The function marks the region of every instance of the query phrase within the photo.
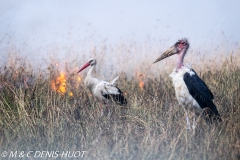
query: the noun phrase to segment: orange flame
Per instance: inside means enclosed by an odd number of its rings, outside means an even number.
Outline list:
[[[81,82],[81,78],[82,77],[78,76],[77,81],[80,82]]]
[[[71,92],[69,92],[69,96],[72,97],[73,95],[73,93]]]
[[[143,90],[144,86],[144,82],[142,81],[140,81],[139,84],[140,89]]]
[[[66,87],[67,89],[66,84],[66,77],[64,73],[60,73],[60,75],[55,79],[57,80],[52,80],[51,85],[52,89],[62,94],[65,94],[66,92]]]
[[[60,73],[60,75],[55,79],[51,81],[51,88],[62,95],[64,95],[67,91],[67,81],[70,79],[67,79],[65,74],[64,73]],[[80,84],[79,82],[83,81],[81,80],[83,79],[79,76],[77,76],[72,83],[69,83],[72,85],[77,88],[78,88]],[[75,96],[74,95],[72,91],[68,91],[68,95],[71,97]],[[74,81],[77,81],[79,83],[74,83]]]
[[[145,75],[139,72],[137,72],[138,85],[141,90],[145,89],[144,88],[145,83],[144,83],[143,79],[145,76]]]

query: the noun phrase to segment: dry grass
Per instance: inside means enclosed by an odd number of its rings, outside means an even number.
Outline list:
[[[155,77],[152,73],[149,77],[143,70],[141,74],[137,73],[133,75],[133,78],[127,78],[126,74],[121,74],[118,84],[128,99],[128,107],[122,107],[116,105],[112,106],[112,114],[110,119],[105,116],[100,116],[99,105],[97,101],[83,88],[82,82],[78,82],[75,76],[67,82],[67,89],[66,94],[62,94],[53,90],[51,86],[52,81],[60,74],[54,65],[50,65],[47,71],[33,72],[31,67],[22,60],[17,65],[9,66],[2,69],[0,76],[0,112],[1,116],[0,121],[0,151],[34,151],[38,150],[51,151],[87,151],[83,159],[200,159],[240,159],[240,69],[238,63],[227,60],[218,68],[200,71],[196,68],[199,74],[208,85],[215,95],[215,102],[222,117],[223,122],[211,128],[207,126],[204,120],[200,120],[195,133],[188,133],[186,130],[186,124],[183,110],[178,105],[170,78],[165,74]],[[144,86],[138,84],[144,80]],[[69,76],[71,72],[65,74]],[[72,91],[73,96],[69,95]]]

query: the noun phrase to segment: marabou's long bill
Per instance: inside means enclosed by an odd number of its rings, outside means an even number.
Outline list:
[[[89,62],[85,64],[77,73],[81,72],[83,70],[89,66],[91,64]]]
[[[178,49],[174,46],[173,46],[166,51],[159,57],[153,62],[156,63],[164,59],[177,53],[178,51]]]

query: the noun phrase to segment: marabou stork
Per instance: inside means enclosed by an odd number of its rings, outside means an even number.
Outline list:
[[[89,66],[90,66],[90,68],[84,81],[85,88],[86,86],[96,98],[105,104],[109,105],[113,100],[116,104],[122,105],[126,105],[127,103],[127,101],[124,96],[121,90],[116,86],[114,84],[118,78],[118,76],[113,80],[111,82],[107,82],[102,80],[96,79],[98,78],[93,77],[93,73],[92,73],[97,63],[96,59],[92,58],[91,57],[88,61],[77,73],[81,72],[83,70]],[[103,114],[103,111],[101,106],[101,114]],[[110,111],[108,109],[109,113],[108,115],[110,115]]]
[[[196,115],[201,115],[202,111],[206,119],[207,124],[212,124],[213,120],[221,121],[220,115],[216,107],[213,102],[213,94],[207,86],[191,67],[190,65],[183,65],[184,57],[189,47],[188,39],[184,38],[177,41],[171,48],[164,52],[161,56],[156,59],[154,63],[162,60],[172,55],[177,54],[178,56],[176,69],[169,75],[172,79],[175,90],[176,96],[179,103],[184,109],[186,114],[187,126],[188,129],[191,130],[191,126],[188,113],[188,110],[194,112],[192,127],[193,130],[196,126]]]

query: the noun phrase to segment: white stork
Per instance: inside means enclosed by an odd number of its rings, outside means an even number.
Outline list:
[[[172,55],[177,54],[178,56],[176,69],[169,75],[172,79],[175,89],[176,96],[179,103],[184,109],[186,114],[187,126],[189,130],[196,128],[196,115],[200,115],[203,112],[206,118],[207,124],[212,124],[213,120],[221,121],[221,119],[217,109],[212,100],[214,98],[212,93],[207,86],[191,67],[190,65],[183,65],[184,57],[189,47],[188,39],[184,38],[179,40],[169,49],[163,53],[160,57],[156,59],[155,63],[164,59]],[[188,110],[193,111],[194,113],[192,128],[189,119]]]
[[[97,99],[104,103],[109,104],[113,101],[118,104],[121,105],[126,105],[127,103],[127,101],[124,96],[121,90],[117,87],[114,84],[118,78],[117,76],[114,80],[113,79],[110,83],[102,80],[100,80],[94,77],[92,73],[97,63],[96,59],[92,58],[89,59],[89,60],[77,73],[81,72],[83,70],[89,66],[90,66],[90,68],[84,81],[84,85],[88,88]],[[101,107],[101,114],[103,114],[102,109]],[[110,110],[109,113],[108,115],[110,115]]]

